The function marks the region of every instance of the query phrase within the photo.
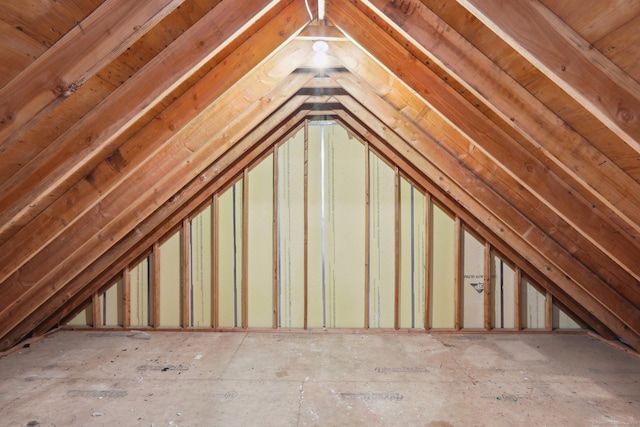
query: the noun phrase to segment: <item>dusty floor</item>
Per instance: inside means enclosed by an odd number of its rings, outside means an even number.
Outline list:
[[[0,359],[0,426],[296,426],[313,425],[332,426],[379,425],[416,426],[505,426],[640,425],[640,360],[586,335],[456,335],[209,333],[58,332],[40,342]]]

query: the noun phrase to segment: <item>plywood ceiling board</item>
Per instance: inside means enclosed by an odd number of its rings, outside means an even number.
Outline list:
[[[597,116],[605,125],[609,127],[632,148],[640,152],[640,85],[598,51],[591,48],[589,43],[574,31],[555,15],[539,3],[492,3],[487,0],[458,0],[463,5],[508,43],[557,83],[560,87]]]
[[[11,207],[0,213],[6,225],[23,217],[32,217],[46,207],[47,195],[62,188],[68,188],[76,179],[85,174],[112,151],[115,138],[153,106],[158,101],[221,50],[233,38],[234,34],[246,28],[262,10],[259,4],[253,3],[239,12],[229,5],[230,10],[216,8],[194,26],[177,41],[146,65],[143,72],[138,73],[124,85],[119,88],[106,100],[84,117],[9,180],[0,186],[3,190],[0,203]],[[210,25],[220,20],[225,23],[213,29]],[[165,62],[172,63],[175,68],[166,68]]]
[[[640,225],[634,228],[634,224],[640,224],[640,195],[640,189],[629,191],[638,185],[625,172],[618,168],[584,138],[564,126],[562,120],[544,106],[452,29],[426,8],[416,8],[411,15],[406,15],[395,3],[382,0],[372,0],[372,4],[376,7],[375,22],[384,22],[390,18],[400,31],[422,50],[445,66],[462,84],[475,93],[501,117],[504,122],[511,125],[532,143],[523,145],[536,155],[541,154],[553,162],[550,166],[563,175],[567,174],[576,181],[571,185],[587,197],[595,198],[606,209],[611,209],[630,220],[626,223],[622,220],[619,225],[635,234],[640,234]],[[609,197],[629,201],[628,206],[608,204]]]

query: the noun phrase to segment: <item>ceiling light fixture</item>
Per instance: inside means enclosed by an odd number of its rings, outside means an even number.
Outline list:
[[[328,44],[324,41],[318,40],[313,43],[313,49],[315,53],[313,58],[314,62],[317,67],[322,67],[326,66],[327,62],[327,55],[326,53],[328,49]]]

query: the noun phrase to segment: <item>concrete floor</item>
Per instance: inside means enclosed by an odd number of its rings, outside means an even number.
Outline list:
[[[5,426],[339,426],[415,426],[553,426],[640,425],[640,359],[585,335],[452,335],[229,333],[182,333],[80,332],[58,332],[38,343],[0,359],[0,425]]]

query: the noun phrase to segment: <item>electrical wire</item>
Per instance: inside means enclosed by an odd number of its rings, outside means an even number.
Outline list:
[[[310,17],[310,20],[313,21],[313,15],[310,7],[308,3],[308,0],[305,0],[305,4]]]

